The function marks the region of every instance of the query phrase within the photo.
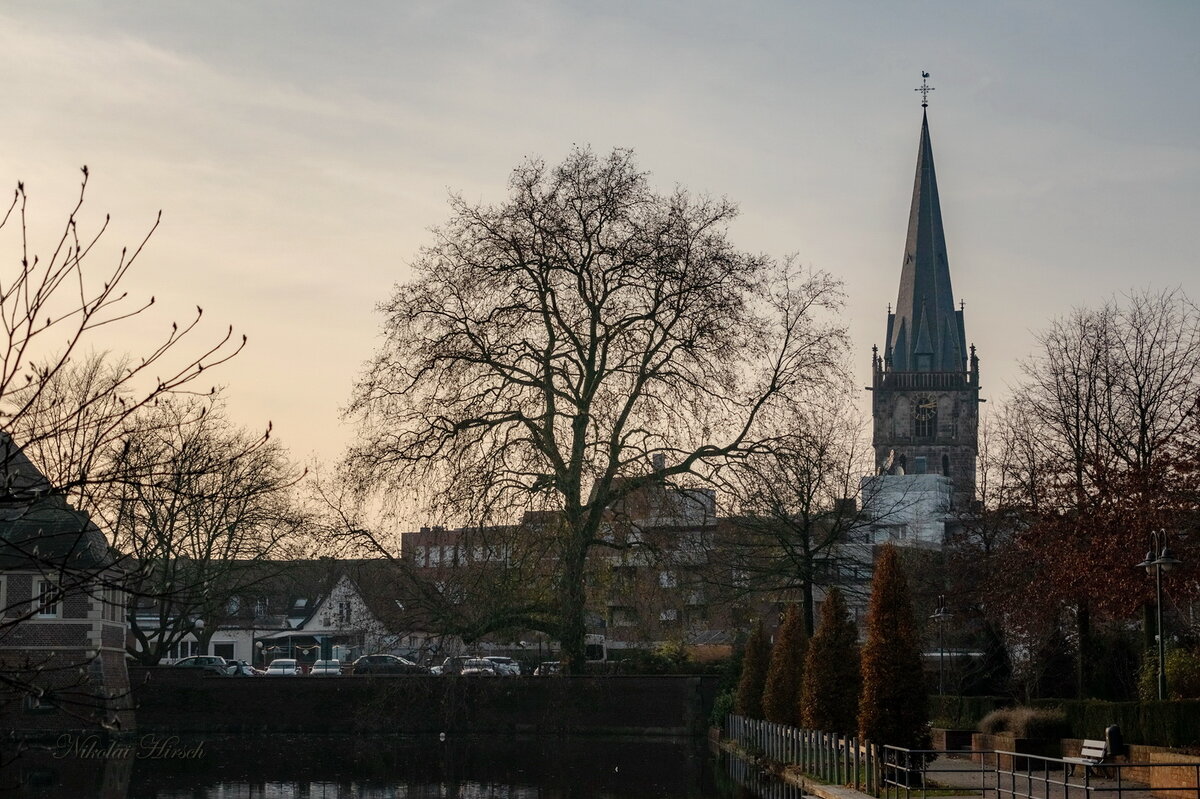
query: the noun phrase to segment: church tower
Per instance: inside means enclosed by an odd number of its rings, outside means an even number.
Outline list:
[[[936,474],[949,478],[952,508],[965,511],[975,497],[978,430],[979,368],[973,345],[967,350],[963,306],[955,308],[927,116],[924,109],[907,237],[896,306],[888,309],[884,354],[873,348],[872,373],[873,443],[878,474]]]

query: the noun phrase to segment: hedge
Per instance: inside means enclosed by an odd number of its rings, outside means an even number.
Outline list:
[[[1071,700],[1041,699],[1032,703],[1035,708],[1061,708],[1071,729],[1071,737],[1079,739],[1102,739],[1107,725],[1119,724],[1125,743],[1177,748],[1200,746],[1200,700],[1178,700],[1159,702],[1112,702],[1097,700]],[[976,697],[930,696],[931,715],[935,722],[959,729],[976,729],[980,720],[992,711],[1017,704],[1009,697]]]
[[[1073,737],[1083,739],[1102,739],[1107,726],[1114,723],[1120,726],[1124,742],[1129,743],[1169,747],[1194,747],[1200,745],[1200,700],[1183,700],[1144,702],[1108,702],[1096,700],[1067,701],[1039,700],[1033,704],[1044,707],[1051,706],[1061,707],[1072,729]]]

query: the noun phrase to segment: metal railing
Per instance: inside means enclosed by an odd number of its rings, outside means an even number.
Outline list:
[[[796,765],[804,772],[818,780],[833,784],[851,786],[858,790],[878,796],[881,778],[879,763],[879,748],[869,744],[860,744],[856,737],[799,728],[781,724],[734,715],[729,715],[726,722],[725,735],[749,755],[762,757],[784,765]]]
[[[881,758],[881,795],[885,799],[911,799],[915,793],[924,799],[930,789],[956,789],[994,799],[1110,799],[1200,799],[1200,762],[1105,762],[1091,766],[1072,759],[998,750],[951,752],[936,750],[915,750],[885,746]],[[955,755],[970,760],[948,760]]]
[[[945,797],[947,790],[987,799],[1200,799],[1200,761],[1083,764],[1070,759],[998,750],[921,750],[890,746],[879,746],[850,737],[731,715],[726,720],[725,735],[747,755],[786,765],[794,765],[816,780],[849,787],[883,799],[926,799],[932,790]]]

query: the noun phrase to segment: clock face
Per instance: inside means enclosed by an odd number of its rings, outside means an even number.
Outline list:
[[[937,408],[937,399],[928,395],[919,395],[915,400],[913,411],[914,418],[920,421],[928,421],[936,416]]]

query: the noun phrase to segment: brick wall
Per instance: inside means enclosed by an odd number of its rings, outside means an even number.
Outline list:
[[[716,690],[717,677],[464,678],[428,676],[287,677],[231,678],[204,676],[198,671],[162,667],[130,669],[135,702],[138,732],[185,733],[245,733],[249,732],[316,733],[500,733],[704,735]]]

